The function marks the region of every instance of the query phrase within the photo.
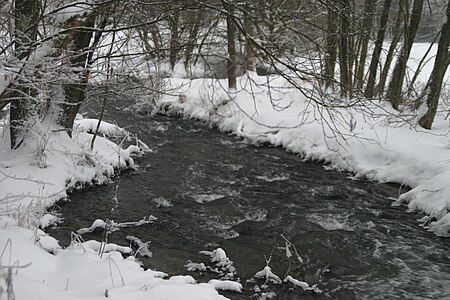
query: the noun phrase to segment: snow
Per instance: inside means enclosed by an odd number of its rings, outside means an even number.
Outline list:
[[[237,292],[242,292],[242,288],[243,288],[241,284],[237,282],[226,280],[219,280],[213,279],[209,281],[208,284],[212,285],[217,290],[225,290]]]
[[[78,2],[74,2],[70,4],[67,5],[53,14],[55,17],[56,22],[61,24],[73,17],[78,16],[82,16],[84,15],[92,12],[92,7],[96,4],[92,1],[85,1],[84,3]]]
[[[130,247],[90,240],[85,242],[74,233],[72,245],[63,250],[54,238],[48,235],[39,228],[44,228],[58,221],[58,217],[47,213],[46,209],[58,200],[66,197],[68,189],[74,189],[94,183],[105,183],[115,173],[117,168],[133,167],[132,155],[141,155],[147,146],[140,141],[124,150],[118,145],[106,139],[103,135],[126,134],[124,130],[103,121],[93,149],[89,149],[92,138],[91,130],[98,121],[89,119],[85,121],[79,117],[71,140],[66,133],[58,130],[47,120],[37,123],[26,142],[17,150],[9,152],[8,133],[7,127],[0,125],[0,199],[3,203],[0,207],[0,248],[1,252],[0,287],[4,292],[13,285],[12,290],[16,299],[44,299],[49,300],[70,299],[101,299],[108,298],[137,300],[142,299],[196,299],[204,300],[227,299],[218,293],[214,284],[203,283],[197,284],[190,276],[166,278],[167,274],[149,269],[144,271],[134,256]],[[124,227],[139,226],[154,222],[155,217],[149,216],[135,222],[116,223],[112,220],[94,220],[91,227],[80,230],[81,234],[98,228],[112,230]],[[146,243],[130,238],[138,248],[136,253],[142,256],[151,256]]]
[[[230,262],[229,258],[227,256],[225,251],[221,248],[218,248],[212,251],[201,251],[200,253],[207,255],[209,255],[211,258],[211,262],[214,262],[221,266],[224,265],[228,265]]]
[[[59,221],[57,220],[59,220],[57,216],[50,214],[46,213],[48,214],[44,214],[39,220],[39,227],[43,229],[44,229],[52,225],[53,225]]]
[[[407,205],[409,211],[421,211],[439,220],[431,225],[429,230],[444,236],[450,236],[450,217],[439,219],[450,211],[450,163],[450,126],[447,115],[448,107],[441,107],[431,130],[422,129],[417,122],[422,110],[415,112],[405,107],[404,112],[397,112],[385,101],[356,102],[349,107],[345,107],[349,100],[330,93],[328,101],[330,107],[319,106],[306,95],[319,98],[312,83],[294,79],[293,82],[301,86],[302,92],[281,76],[262,76],[244,74],[238,81],[237,92],[228,93],[226,80],[209,80],[172,78],[166,79],[166,85],[175,89],[173,95],[165,95],[158,103],[161,110],[208,122],[224,132],[230,132],[242,138],[248,143],[261,144],[269,144],[282,147],[291,152],[302,155],[306,160],[314,160],[326,162],[333,168],[352,172],[355,179],[363,178],[380,182],[392,182],[411,187],[410,191],[400,194],[395,200],[399,203]],[[409,65],[414,71],[423,54],[428,48],[430,44],[415,44]],[[431,72],[433,61],[431,58],[424,66],[422,74],[418,81],[424,83]],[[342,225],[341,221],[324,222],[318,221],[331,230]],[[264,176],[257,179],[269,181],[284,178]],[[449,103],[443,92],[442,105]],[[437,50],[433,47],[429,57]],[[446,82],[450,79],[447,73]]]
[[[187,275],[177,275],[169,278],[169,281],[178,282],[183,283],[194,284],[196,283],[195,279],[191,276]]]
[[[67,197],[67,191],[94,183],[105,183],[120,168],[134,167],[133,157],[150,150],[141,140],[125,149],[105,138],[115,136],[130,137],[128,132],[110,123],[101,122],[93,150],[90,149],[92,134],[97,129],[98,120],[78,118],[72,139],[45,120],[35,126],[26,142],[17,151],[9,151],[7,126],[0,125],[0,201],[0,243],[1,253],[0,287],[6,291],[8,270],[12,270],[15,298],[20,299],[103,299],[107,297],[118,299],[225,299],[216,290],[242,291],[242,286],[237,282],[226,280],[212,280],[207,283],[196,283],[191,276],[180,275],[169,277],[163,272],[142,269],[134,256],[131,248],[109,243],[75,240],[67,249],[62,249],[56,240],[39,229],[57,222],[57,217],[46,213],[46,209],[60,199]],[[185,76],[177,66],[173,78],[166,79],[166,84],[175,90],[169,95],[163,96],[158,104],[160,109],[203,120],[215,125],[221,130],[234,133],[250,143],[280,146],[291,152],[301,154],[304,158],[328,162],[334,168],[354,172],[354,179],[365,178],[382,182],[396,182],[412,188],[399,196],[396,203],[406,204],[411,211],[421,210],[430,216],[429,230],[440,236],[450,236],[450,187],[448,183],[450,179],[450,125],[443,112],[438,115],[432,131],[423,130],[417,124],[417,115],[423,111],[402,114],[394,111],[384,102],[356,104],[351,107],[324,108],[317,105],[285,79],[278,76],[258,77],[255,73],[239,77],[238,90],[228,93],[226,80],[175,78]],[[232,278],[235,273],[233,263],[221,247],[211,251],[203,251],[226,278]],[[345,216],[316,214],[310,217],[317,224],[329,230],[341,229],[352,230]],[[267,265],[254,276],[279,284],[283,282]],[[284,281],[298,287],[319,292],[317,288],[287,275]],[[219,194],[199,194],[194,200],[201,203],[217,200],[226,196]],[[88,5],[80,9],[75,6],[61,11],[63,19],[88,10]],[[287,175],[266,174],[257,178],[269,182],[288,179]],[[138,226],[154,220],[150,217],[137,222],[111,223],[116,226]],[[88,232],[98,228],[106,228],[106,221],[96,219],[90,227],[80,232]],[[416,45],[412,56],[417,59],[428,48],[427,44]],[[34,55],[34,60],[51,51],[51,45],[45,44]],[[188,270],[207,270],[206,265],[189,262],[185,265]],[[294,80],[294,84],[303,86],[307,94],[315,88],[308,82]],[[130,238],[138,247],[143,249],[149,244]],[[170,202],[154,199],[159,207],[169,206]],[[424,68],[425,78],[431,69],[428,64]],[[348,102],[334,95],[339,104]],[[287,244],[286,251],[288,257],[293,255]],[[0,85],[2,90],[9,82],[2,81]],[[243,166],[228,166],[237,171]]]
[[[73,189],[86,184],[106,182],[115,173],[114,168],[119,166],[118,156],[121,151],[119,146],[101,137],[97,138],[94,150],[90,150],[92,135],[75,130],[71,140],[65,132],[59,131],[44,123],[35,126],[35,130],[29,133],[33,135],[15,152],[6,151],[10,144],[4,142],[0,144],[0,197],[6,204],[0,207],[1,215],[7,214],[20,215],[23,210],[37,215],[58,200],[67,197],[66,189]],[[0,137],[7,137],[8,130],[3,130],[3,126],[0,130]],[[43,220],[43,226],[48,221]]]
[[[284,280],[284,282],[288,282],[292,284],[301,288],[306,291],[314,291],[315,293],[319,293],[323,292],[321,290],[317,288],[317,285],[314,285],[310,287],[308,283],[304,282],[298,280],[293,278],[292,276],[288,275]]]
[[[92,232],[98,228],[102,228],[102,229],[106,227],[106,222],[100,219],[96,219],[89,228],[82,228],[77,230],[78,235],[79,234],[82,234],[90,232]]]
[[[267,281],[270,281],[277,284],[281,284],[282,282],[282,281],[279,276],[278,276],[272,272],[271,268],[269,266],[265,266],[263,270],[257,272],[257,273],[253,276],[259,278],[263,278]]]
[[[101,121],[99,125],[99,120],[95,119],[78,119],[76,123],[76,126],[82,131],[92,133],[96,132],[98,125],[98,133],[109,137],[120,136],[126,136],[130,134],[125,130],[114,124],[108,123],[110,122]]]
[[[187,271],[206,271],[207,269],[204,263],[196,263],[189,261],[185,264]]]
[[[145,271],[132,259],[124,259],[120,253],[112,251],[100,258],[95,251],[80,245],[74,245],[67,249],[61,250],[53,255],[44,250],[34,242],[34,231],[21,227],[11,226],[0,231],[0,245],[8,245],[2,257],[2,266],[13,266],[14,270],[13,280],[16,299],[105,299],[105,292],[112,298],[121,299],[226,299],[217,293],[214,286],[209,284],[194,285],[192,279],[186,277],[182,280],[166,280],[162,278],[167,274],[150,270]]]
[[[81,244],[82,247],[91,249],[97,252],[109,253],[110,252],[115,251],[119,252],[123,254],[130,254],[132,253],[132,249],[128,247],[119,246],[119,245],[112,243],[107,243],[99,242],[95,240],[90,240]]]
[[[150,242],[142,242],[142,240],[134,236],[128,236],[125,238],[131,242],[129,243],[137,248],[135,257],[139,255],[143,257],[152,257],[153,255],[151,251],[149,250],[149,246]]]
[[[296,286],[298,286],[305,290],[309,289],[309,284],[308,284],[305,282],[300,281],[293,278],[292,276],[288,275],[284,280],[284,282],[289,282],[295,285]]]
[[[214,263],[214,268],[211,268],[214,272],[220,274],[222,280],[233,279],[236,274],[236,269],[233,265],[233,261],[228,258],[225,251],[221,248],[218,248],[212,251],[200,251],[200,253],[210,256],[211,260],[211,263]],[[193,267],[202,268],[202,264],[192,264],[185,266],[188,268]]]
[[[133,222],[134,221],[118,223],[113,220],[108,220],[108,219],[105,221],[101,219],[97,219],[93,222],[91,226],[87,228],[82,228],[77,230],[78,235],[79,234],[83,234],[91,232],[99,228],[102,229],[106,229],[112,232],[119,230],[120,228],[131,227],[136,227],[141,226],[147,224],[153,223],[153,222],[158,219],[152,215],[148,216],[150,217],[145,217],[139,221]]]

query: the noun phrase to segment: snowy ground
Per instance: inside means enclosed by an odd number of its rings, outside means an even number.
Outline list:
[[[99,243],[91,242],[84,243],[75,241],[71,247],[62,250],[55,240],[40,229],[54,222],[54,217],[44,211],[56,201],[65,197],[67,189],[76,188],[81,184],[102,183],[115,173],[115,168],[133,166],[132,154],[140,155],[145,146],[139,143],[124,150],[102,137],[98,137],[93,151],[90,150],[91,134],[96,125],[96,120],[78,120],[73,140],[64,133],[55,130],[45,122],[33,128],[33,139],[19,150],[10,153],[6,129],[0,124],[0,220],[0,297],[14,293],[17,299],[103,299],[107,297],[119,299],[225,299],[216,291],[223,289],[239,291],[240,285],[235,282],[220,282],[216,280],[198,285],[191,276],[174,276],[169,278],[165,273],[142,269],[132,256],[125,259],[121,253],[130,253],[130,248],[109,244],[103,256],[98,255]],[[382,102],[359,104],[349,108],[324,109],[316,106],[282,77],[261,77],[251,74],[239,78],[239,93],[226,93],[226,81],[173,79],[168,80],[169,85],[178,89],[160,100],[160,108],[209,122],[224,131],[232,132],[253,143],[269,143],[303,155],[307,159],[325,160],[336,168],[353,171],[356,178],[363,177],[383,182],[396,182],[410,186],[412,190],[399,196],[394,203],[406,203],[411,210],[420,210],[439,219],[430,225],[430,230],[439,235],[448,236],[450,225],[449,202],[450,158],[449,122],[444,111],[439,115],[432,131],[425,131],[416,125],[416,119],[407,115],[399,115]],[[104,123],[100,128],[105,135],[127,135],[123,130]],[[270,267],[266,267],[256,275],[279,281],[284,280],[271,275]],[[227,260],[226,256],[217,257],[218,249],[209,254],[220,263]],[[292,278],[283,279],[303,288],[308,288],[304,283]],[[418,58],[426,46],[419,45],[414,55]],[[296,81],[306,89],[311,87],[309,82]],[[403,118],[409,118],[409,123],[404,123]]]

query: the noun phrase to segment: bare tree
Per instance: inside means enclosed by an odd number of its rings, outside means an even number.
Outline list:
[[[363,22],[361,30],[361,49],[356,70],[355,77],[354,81],[356,89],[361,90],[363,86],[364,82],[365,64],[367,58],[369,42],[371,37],[371,35],[373,28],[373,15],[375,8],[375,0],[365,0],[364,5],[365,9],[364,11]]]
[[[365,91],[365,96],[368,98],[372,98],[374,94],[375,84],[377,71],[378,69],[378,65],[380,57],[385,36],[386,28],[388,22],[389,12],[391,6],[392,0],[384,0],[383,5],[382,12],[379,23],[379,28],[376,39],[371,61],[369,68],[369,75]]]
[[[15,26],[14,34],[15,40],[14,44],[15,48],[15,56],[18,61],[25,61],[32,54],[37,36],[37,32],[39,13],[39,5],[37,0],[18,0],[14,2],[14,22]],[[28,75],[24,69],[27,63],[24,63],[20,72],[21,77],[13,92],[9,94],[8,98],[11,102],[10,109],[10,134],[11,148],[16,148],[20,146],[23,140],[23,136],[26,124],[29,120],[30,114],[33,113],[31,107],[34,101],[33,96],[34,91],[31,85],[26,83],[26,78],[22,75]]]
[[[244,20],[245,42],[245,70],[247,71],[256,72],[256,64],[255,47],[253,41],[255,35],[254,30],[254,25],[252,19],[249,17],[252,13],[253,7],[248,4],[244,6]]]
[[[409,58],[412,47],[422,14],[423,8],[423,0],[414,0],[411,14],[408,26],[405,32],[403,45],[393,71],[391,79],[386,96],[391,103],[394,109],[398,109],[402,101],[401,97],[403,85],[407,67],[407,62]]]
[[[327,88],[334,81],[335,69],[337,57],[338,35],[338,28],[337,15],[336,11],[337,7],[334,5],[335,1],[331,0],[326,0],[327,13],[327,17],[326,40],[324,66],[324,72],[325,84]]]
[[[350,23],[350,0],[339,0],[339,5],[341,17],[340,18],[340,25],[341,30],[339,36],[339,57],[340,77],[341,95],[345,97],[350,95],[349,94],[351,86],[351,74],[349,47]]]
[[[222,4],[227,14],[226,18],[227,24],[227,34],[228,64],[228,85],[229,89],[236,90],[237,84],[236,79],[237,75],[236,64],[236,47],[235,40],[236,30],[234,22],[235,22],[234,17],[235,19],[234,12],[234,8],[233,4],[226,0],[222,0]]]
[[[450,56],[449,50],[450,42],[450,1],[448,1],[446,12],[446,18],[442,26],[441,33],[438,45],[438,48],[434,64],[433,70],[430,77],[424,92],[426,96],[426,100],[427,112],[420,118],[419,123],[424,129],[431,129],[437,110],[443,82],[444,76],[448,68]]]

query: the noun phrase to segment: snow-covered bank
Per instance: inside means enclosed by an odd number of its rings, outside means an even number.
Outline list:
[[[139,141],[131,141],[132,145],[123,149],[103,136],[127,135],[126,131],[106,122],[102,123],[93,150],[90,150],[93,132],[97,126],[97,120],[79,119],[72,138],[45,122],[35,126],[29,133],[29,137],[19,149],[14,151],[9,151],[8,127],[0,125],[0,228],[0,298],[60,300],[58,299],[105,299],[105,297],[117,299],[226,299],[216,291],[222,287],[213,282],[197,284],[191,276],[177,276],[169,278],[167,274],[150,270],[144,271],[133,256],[123,258],[122,253],[129,254],[133,251],[129,248],[111,244],[101,246],[100,242],[94,241],[81,242],[75,238],[71,246],[62,250],[57,241],[40,229],[47,226],[57,219],[45,211],[58,200],[67,196],[67,191],[86,184],[106,182],[120,168],[132,167],[134,163],[131,155],[141,155],[147,148],[145,144]],[[104,249],[103,255],[99,256],[99,248]]]
[[[195,284],[191,276],[185,276],[183,280],[170,280],[163,279],[167,274],[150,270],[144,271],[132,257],[124,259],[120,253],[116,251],[109,252],[101,258],[96,251],[83,244],[76,244],[65,250],[58,249],[55,254],[51,254],[44,250],[43,246],[50,244],[53,238],[46,236],[46,242],[35,242],[36,238],[43,234],[40,230],[36,232],[20,227],[11,226],[0,231],[0,244],[5,246],[6,250],[2,256],[2,276],[7,276],[8,266],[12,266],[12,277],[13,291],[16,299],[103,299],[107,298],[120,299],[219,299],[227,299],[219,295],[212,284]],[[3,291],[7,290],[6,283],[2,280]]]
[[[29,213],[33,208],[38,213],[52,205],[58,200],[67,197],[67,191],[86,184],[96,183],[101,184],[110,178],[114,173],[114,168],[124,168],[128,166],[133,166],[132,154],[140,155],[144,152],[133,145],[124,150],[120,146],[100,135],[96,138],[94,150],[90,150],[91,141],[93,135],[88,133],[91,125],[97,120],[90,120],[78,119],[72,140],[65,132],[60,131],[45,123],[36,125],[29,137],[20,148],[14,151],[9,151],[7,127],[0,127],[2,140],[0,156],[0,197],[4,205],[0,205],[0,215],[8,215],[21,213],[20,207]],[[98,134],[114,136],[121,131],[114,131],[114,125],[103,122]]]
[[[450,159],[449,124],[444,113],[437,117],[432,131],[423,130],[416,124],[417,120],[413,117],[392,110],[389,104],[381,102],[356,103],[348,108],[325,108],[316,104],[280,76],[258,77],[255,73],[238,78],[238,93],[226,93],[227,80],[197,80],[169,79],[167,85],[178,89],[178,95],[168,95],[163,97],[159,104],[161,110],[203,120],[217,126],[220,130],[233,133],[253,143],[267,143],[284,148],[292,152],[301,154],[307,159],[326,161],[336,168],[353,172],[356,178],[365,178],[381,182],[394,182],[411,187],[410,191],[399,196],[396,203],[407,203],[409,209],[423,211],[439,220],[430,224],[430,230],[439,235],[450,236],[447,230],[450,226],[450,215],[447,211],[450,207],[450,188],[448,184],[450,177]],[[307,91],[312,88],[308,82],[299,82]]]

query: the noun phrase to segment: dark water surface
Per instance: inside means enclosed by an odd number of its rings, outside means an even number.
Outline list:
[[[351,180],[349,174],[325,169],[322,165],[308,162],[279,148],[255,147],[194,121],[162,116],[137,116],[119,109],[110,111],[107,116],[138,135],[154,152],[136,160],[139,169],[122,173],[118,195],[118,206],[111,212],[117,179],[108,185],[91,187],[72,194],[69,201],[59,204],[64,222],[48,231],[66,246],[70,241],[70,232],[83,227],[89,227],[96,218],[112,219],[117,222],[136,221],[152,214],[159,219],[152,224],[122,229],[111,234],[108,241],[127,246],[126,235],[132,235],[150,243],[153,258],[142,258],[145,266],[172,274],[190,274],[202,283],[218,275],[188,272],[184,266],[187,261],[208,263],[209,258],[198,251],[223,248],[236,267],[237,276],[245,288],[244,294],[222,293],[232,299],[267,299],[271,295],[276,295],[271,299],[450,299],[450,271],[449,242],[432,235],[419,227],[414,214],[406,213],[404,207],[391,207],[391,197],[398,197],[398,186]],[[317,283],[323,294],[313,294],[287,284],[262,286],[265,281],[252,279],[253,275],[264,268],[271,255],[270,267],[283,279],[287,273],[310,284]],[[303,265],[286,257],[282,235],[293,243],[304,261]],[[92,233],[84,238],[101,238],[101,233]]]

